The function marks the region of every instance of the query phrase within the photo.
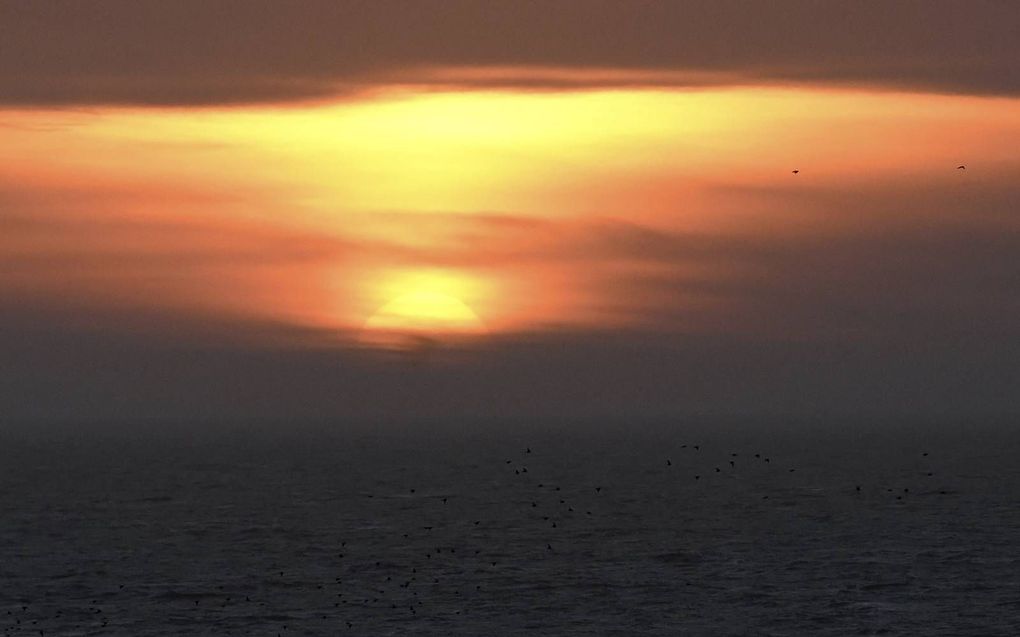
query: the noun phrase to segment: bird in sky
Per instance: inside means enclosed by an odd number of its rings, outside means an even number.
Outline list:
[[[795,169],[791,171],[792,173],[792,174],[796,175],[800,173],[799,169]]]
[[[956,169],[961,170],[966,170],[966,166],[964,165],[960,165],[956,167],[958,168]]]

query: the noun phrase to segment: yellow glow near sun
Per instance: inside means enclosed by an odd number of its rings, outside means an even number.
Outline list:
[[[217,185],[236,184],[236,191],[243,194],[242,184],[255,184],[260,200],[270,194],[286,199],[294,223],[305,221],[316,227],[328,226],[340,211],[435,211],[469,213],[511,210],[518,214],[551,215],[543,194],[559,181],[582,182],[594,172],[599,179],[606,171],[643,169],[646,162],[632,149],[679,136],[708,145],[713,132],[734,127],[732,115],[715,103],[724,98],[617,91],[533,94],[493,91],[460,93],[397,93],[370,100],[287,108],[211,109],[189,112],[119,109],[99,118],[82,118],[74,133],[83,146],[99,146],[100,153],[81,152],[91,173],[101,169],[130,174],[145,180],[203,182],[214,178]],[[181,162],[178,154],[187,150],[189,161]],[[567,215],[578,211],[569,209],[551,213]]]
[[[191,193],[219,192],[230,198],[213,206],[177,206],[172,214],[221,215],[353,235],[372,234],[369,225],[350,215],[380,212],[509,215],[561,219],[595,215],[624,216],[635,222],[681,221],[686,231],[698,226],[716,231],[718,187],[767,186],[790,165],[809,166],[813,178],[841,184],[891,170],[926,170],[957,161],[961,149],[981,138],[983,161],[1013,161],[1016,126],[1015,110],[1009,101],[941,96],[784,88],[746,88],[696,91],[632,90],[557,92],[470,91],[426,92],[393,89],[368,99],[300,106],[194,109],[104,109],[97,113],[20,114],[28,130],[4,130],[0,164],[16,169],[17,180],[69,182],[91,189],[96,184],[145,189],[162,184],[186,185]],[[160,197],[144,197],[144,211],[158,213],[169,207]],[[883,153],[874,153],[874,135],[884,136]],[[409,230],[396,239],[412,243],[419,234]],[[58,124],[43,135],[33,127]]]

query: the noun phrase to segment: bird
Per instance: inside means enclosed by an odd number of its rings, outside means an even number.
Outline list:
[[[791,171],[792,173],[792,174],[796,175],[800,173],[799,169],[795,169]]]
[[[966,170],[966,166],[964,165],[959,165],[958,167],[957,165],[957,170]]]

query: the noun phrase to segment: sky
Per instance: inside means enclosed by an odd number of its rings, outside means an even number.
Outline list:
[[[1020,416],[1020,64],[1020,13],[1007,2],[415,2],[0,2],[0,418],[9,422],[203,421],[256,419],[355,422],[420,419],[667,418],[709,415],[825,416]]]

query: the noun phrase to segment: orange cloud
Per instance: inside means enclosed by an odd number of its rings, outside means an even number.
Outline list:
[[[9,111],[0,138],[0,289],[10,298],[239,317],[339,333],[360,330],[372,316],[401,299],[446,298],[448,308],[462,305],[494,335],[559,329],[756,330],[763,324],[792,329],[785,321],[746,321],[747,310],[781,312],[759,290],[791,295],[801,275],[783,256],[788,252],[815,264],[829,242],[852,270],[854,252],[880,260],[896,251],[884,236],[898,236],[909,249],[914,231],[947,227],[965,213],[974,232],[1011,224],[998,213],[1014,203],[1020,123],[1016,100],[802,89],[642,90],[524,93],[511,91],[441,92],[396,87],[369,100],[286,108],[128,109]],[[455,291],[405,283],[430,277],[459,282]],[[797,330],[821,332],[823,326],[800,324]]]

